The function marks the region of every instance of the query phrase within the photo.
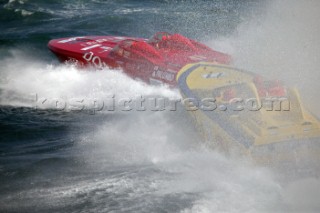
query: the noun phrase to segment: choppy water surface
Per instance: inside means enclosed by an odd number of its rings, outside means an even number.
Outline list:
[[[34,109],[35,95],[52,99],[86,98],[90,100],[104,100],[113,95],[117,97],[159,96],[171,99],[180,97],[178,91],[163,87],[153,87],[133,80],[118,71],[111,70],[93,71],[79,70],[71,65],[60,64],[46,46],[50,39],[62,37],[84,35],[121,35],[147,37],[158,31],[178,32],[203,42],[214,48],[233,55],[236,66],[283,80],[286,84],[298,87],[309,108],[317,115],[319,83],[320,29],[318,22],[320,5],[317,0],[301,1],[265,1],[261,0],[229,1],[218,0],[214,1],[103,1],[97,0],[85,1],[65,0],[53,1],[1,0],[0,5],[0,142],[0,212],[222,212],[258,212],[319,211],[320,181],[313,177],[285,183],[274,172],[255,166],[245,159],[221,154],[202,145],[189,118],[183,110],[156,112],[149,110],[145,111],[115,112],[104,111],[94,112],[87,110],[81,112]]]

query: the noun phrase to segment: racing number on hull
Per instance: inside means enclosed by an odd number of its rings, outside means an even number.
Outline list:
[[[102,61],[100,57],[98,56],[94,56],[94,53],[92,52],[88,52],[83,55],[83,59],[84,59],[89,63],[93,65],[95,67],[100,69],[104,67],[107,67],[106,63]]]

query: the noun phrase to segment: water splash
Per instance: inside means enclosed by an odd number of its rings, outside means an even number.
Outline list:
[[[320,114],[317,109],[320,103],[317,97],[317,92],[320,88],[318,80],[320,79],[320,72],[316,71],[320,68],[320,44],[320,26],[317,21],[320,17],[319,13],[320,7],[320,2],[315,0],[302,1],[296,0],[292,1],[286,0],[282,1],[278,0],[274,0],[268,2],[260,15],[256,15],[243,21],[238,27],[234,35],[226,38],[221,38],[213,45],[224,47],[230,52],[234,59],[234,66],[259,73],[267,77],[284,81],[287,85],[299,88],[302,98],[306,102],[308,107],[319,116]]]
[[[109,70],[111,69],[97,70],[79,69],[72,65],[53,65],[47,64],[36,59],[27,57],[22,53],[18,51],[13,51],[13,57],[5,59],[0,61],[0,65],[2,69],[1,75],[2,81],[0,88],[1,92],[1,105],[19,106],[28,107],[33,107],[37,94],[37,99],[43,98],[50,99],[58,99],[69,100],[75,98],[79,98],[104,100],[116,95],[118,99],[125,98],[133,98],[137,96],[161,96],[169,98],[177,98],[180,96],[176,90],[172,90],[165,86],[154,87],[130,78],[120,70]]]

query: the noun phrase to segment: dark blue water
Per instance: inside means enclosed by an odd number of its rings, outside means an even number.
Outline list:
[[[317,199],[308,199],[300,205],[297,201],[301,196],[292,196],[301,190],[292,186],[285,190],[270,171],[254,166],[245,160],[231,159],[202,146],[193,125],[184,111],[172,112],[113,112],[85,110],[80,112],[50,109],[35,109],[35,95],[51,99],[84,97],[90,99],[103,99],[114,93],[118,98],[139,95],[150,96],[179,97],[178,91],[162,87],[153,87],[134,81],[118,71],[105,70],[97,72],[78,70],[71,65],[61,65],[46,46],[50,39],[72,36],[89,35],[112,35],[148,37],[158,31],[176,32],[208,44],[228,53],[239,53],[237,49],[246,50],[248,38],[235,43],[235,36],[248,37],[244,32],[251,32],[252,28],[242,28],[251,20],[262,20],[267,11],[267,2],[262,0],[169,1],[163,0],[146,1],[112,0],[93,0],[89,1],[75,0],[12,0],[0,0],[0,204],[0,212],[215,212],[219,211],[234,212],[286,211],[318,208]],[[255,63],[247,63],[247,58],[239,58],[239,65],[248,64],[251,70],[257,67]],[[319,187],[319,182],[312,180],[307,180],[308,185],[312,185],[311,189]]]

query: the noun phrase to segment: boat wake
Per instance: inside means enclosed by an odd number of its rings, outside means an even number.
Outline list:
[[[8,135],[6,140],[13,147],[11,152],[1,152],[0,176],[2,193],[0,199],[1,210],[10,211],[103,212],[107,211],[184,212],[231,212],[312,211],[317,212],[320,208],[319,203],[320,181],[312,177],[288,183],[278,181],[275,174],[267,169],[255,166],[247,160],[234,156],[227,157],[202,145],[185,111],[167,111],[155,112],[147,110],[142,112],[134,111],[112,117],[99,113],[82,116],[76,112],[76,119],[66,120],[45,119],[38,125],[46,127],[29,134],[38,134],[39,137],[24,141],[15,146]],[[314,108],[319,105],[317,99],[319,72],[315,72],[319,66],[319,47],[316,42],[320,37],[318,24],[318,1],[286,1],[273,1],[263,20],[256,24],[247,22],[240,26],[236,36],[221,39],[221,45],[227,45],[233,52],[236,66],[269,75],[274,75],[290,84],[296,84],[300,89],[302,94],[309,94],[306,100]],[[118,71],[107,70],[91,71],[79,70],[72,65],[53,65],[14,50],[11,57],[0,60],[0,101],[1,107],[34,107],[34,97],[55,99],[87,98],[91,100],[110,98],[110,94],[123,98],[134,97],[138,94],[146,96],[180,97],[177,91],[164,87],[153,87],[131,79]],[[5,117],[14,124],[35,119],[25,114],[13,115]],[[22,125],[24,135],[35,122],[27,122]],[[54,146],[61,141],[72,142],[63,148]],[[299,23],[299,28],[291,22]],[[301,6],[303,13],[298,12]],[[57,124],[52,128],[52,123]]]
[[[0,61],[0,65],[4,71],[0,73],[2,81],[0,86],[1,96],[0,105],[23,107],[35,107],[35,105],[43,105],[45,109],[54,109],[57,105],[50,103],[46,104],[38,103],[42,100],[53,101],[67,102],[73,99],[78,99],[86,101],[100,101],[107,100],[114,96],[118,99],[129,98],[134,98],[138,96],[162,96],[168,98],[178,98],[180,94],[176,91],[164,86],[160,86],[156,87],[147,85],[144,83],[131,79],[120,70],[111,70],[107,68],[100,70],[78,69],[74,64],[52,65],[33,59],[18,51],[12,51],[13,57],[4,59]]]
[[[68,122],[68,129],[79,128],[80,135],[68,135],[74,143],[72,148],[58,154],[59,158],[44,153],[42,160],[31,165],[27,170],[34,170],[33,174],[24,178],[26,186],[31,183],[33,187],[25,187],[17,192],[13,190],[4,191],[4,195],[0,200],[3,209],[15,208],[30,211],[36,203],[40,211],[52,206],[52,210],[62,209],[71,210],[74,205],[84,205],[83,210],[105,211],[111,209],[118,211],[145,209],[151,211],[157,208],[165,211],[196,212],[229,211],[271,211],[277,209],[287,210],[298,209],[309,209],[313,210],[318,208],[317,195],[320,184],[317,179],[309,179],[287,186],[282,185],[269,170],[257,167],[247,160],[234,156],[227,157],[203,146],[187,116],[186,112],[182,111],[173,112],[169,111],[157,112],[148,110],[141,112],[135,111],[111,118],[106,116],[101,122],[101,114],[89,115],[80,121],[82,125]],[[85,96],[93,98],[103,98],[113,93],[122,97],[133,96],[139,93],[146,95],[161,95],[167,97],[180,97],[176,92],[164,87],[152,87],[133,80],[118,71],[105,70],[99,71],[89,71],[79,70],[71,65],[48,65],[41,62],[26,62],[21,55],[1,62],[5,71],[5,83],[1,84],[1,103],[16,107],[29,106],[27,99],[13,98],[12,93],[19,97],[33,93],[50,98],[78,96]],[[92,131],[85,131],[87,125],[92,126]],[[60,166],[52,172],[52,167],[57,164]],[[301,191],[309,187],[314,191]]]

